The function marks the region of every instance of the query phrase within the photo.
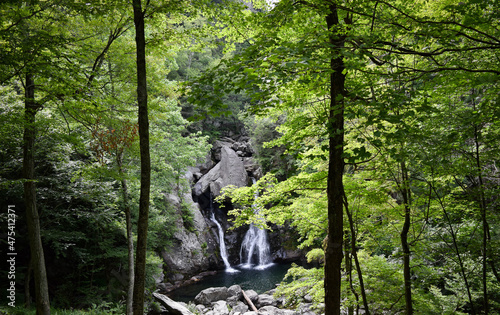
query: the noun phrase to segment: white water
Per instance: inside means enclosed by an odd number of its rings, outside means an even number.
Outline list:
[[[240,250],[240,260],[242,268],[251,268],[255,265],[254,269],[264,269],[272,265],[273,265],[270,253],[270,246],[267,237],[267,231],[252,224],[251,224],[243,240]],[[254,206],[254,212],[258,215],[258,208]],[[253,183],[255,184],[255,179],[253,179]]]
[[[215,223],[216,224],[218,228],[220,251],[220,253],[226,268],[226,272],[232,272],[230,273],[238,272],[240,272],[239,271],[231,267],[230,263],[229,263],[227,251],[225,243],[224,234],[224,232],[221,225],[220,224],[216,219],[214,214],[214,210],[212,206],[212,200],[211,202],[210,208],[211,212],[211,221]]]
[[[243,268],[250,268],[255,265],[254,269],[264,269],[272,265],[271,261],[270,252],[270,247],[267,238],[267,234],[266,230],[259,228],[252,224],[251,224],[245,236],[241,246],[240,253],[240,259]]]

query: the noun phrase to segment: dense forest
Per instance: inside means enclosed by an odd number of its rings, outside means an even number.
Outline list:
[[[219,268],[226,255],[203,238],[211,233],[203,222],[212,220],[223,231],[214,215],[214,204],[227,222],[221,225],[229,231],[248,225],[290,233],[295,237],[286,249],[301,252],[301,263],[293,264],[274,294],[283,298],[283,309],[299,311],[306,295],[313,314],[500,314],[500,94],[500,3],[496,0],[394,0],[319,0],[239,1],[235,0],[15,1],[0,2],[0,193],[1,279],[0,314],[158,314],[162,312],[152,294],[178,275],[171,267],[174,254],[181,254],[181,234],[196,240],[195,248],[178,265],[199,260],[195,273]],[[214,188],[215,179],[200,193],[194,192],[216,163],[233,155],[249,165],[243,183]],[[207,205],[214,217],[199,218],[195,202]]]

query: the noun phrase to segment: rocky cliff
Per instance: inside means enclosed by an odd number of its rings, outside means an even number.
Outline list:
[[[224,138],[214,144],[204,163],[194,168],[190,168],[185,175],[192,189],[192,193],[171,194],[166,196],[168,203],[177,207],[187,206],[192,214],[192,229],[186,229],[186,224],[181,217],[177,222],[177,232],[175,232],[173,245],[162,252],[162,256],[165,263],[165,280],[174,286],[186,281],[192,281],[197,280],[193,276],[205,271],[219,269],[223,267],[219,249],[218,231],[216,225],[210,218],[213,213],[225,232],[225,241],[231,264],[239,264],[239,250],[244,235],[248,228],[244,227],[228,231],[230,224],[227,217],[227,207],[222,211],[213,201],[214,197],[220,195],[222,188],[231,185],[239,187],[251,185],[251,177],[259,179],[262,175],[260,168],[252,156],[253,152],[248,137],[241,137],[236,140],[228,138]],[[271,251],[275,260],[288,260],[298,258],[303,254],[294,250],[295,234],[285,227],[275,227],[275,232],[270,234]]]

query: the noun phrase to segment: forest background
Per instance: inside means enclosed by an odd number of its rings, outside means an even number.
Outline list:
[[[212,141],[230,133],[248,132],[265,175],[253,187],[226,191],[235,205],[235,223],[260,222],[250,209],[255,202],[265,209],[259,213],[269,222],[294,225],[311,260],[318,260],[323,267],[308,269],[296,267],[289,272],[292,279],[309,279],[281,286],[281,292],[289,295],[292,308],[299,289],[308,290],[327,315],[362,309],[367,313],[490,314],[500,313],[499,263],[499,113],[500,37],[498,1],[377,1],[361,0],[343,1],[323,0],[238,3],[229,1],[153,1],[142,4],[136,0],[133,4],[116,1],[57,1],[4,1],[1,5],[0,41],[1,45],[0,111],[2,226],[2,252],[14,245],[17,252],[16,281],[23,286],[24,296],[18,295],[18,306],[36,292],[38,312],[47,313],[49,294],[51,305],[61,308],[113,308],[126,294],[109,271],[132,266],[130,252],[138,233],[141,180],[144,145],[139,143],[137,88],[138,16],[144,17],[149,121],[151,182],[149,204],[147,275],[145,287],[152,292],[160,261],[155,254],[172,238],[174,217],[183,216],[189,223],[190,212],[173,208],[164,202],[163,193],[187,189],[182,176],[187,167],[203,161]],[[15,243],[9,243],[9,210],[8,205],[16,205]],[[40,288],[43,260],[48,284]],[[36,255],[34,248],[43,248],[45,256]],[[7,266],[0,276],[8,280]]]

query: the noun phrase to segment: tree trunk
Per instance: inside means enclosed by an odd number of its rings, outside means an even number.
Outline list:
[[[452,238],[453,246],[459,265],[460,269],[460,273],[464,281],[466,289],[470,307],[471,307],[471,314],[475,315],[476,313],[472,298],[471,287],[467,278],[466,270],[458,247],[458,243],[456,233],[453,228],[453,224],[449,216],[443,201],[439,195],[437,189],[430,183],[428,184],[431,185],[433,191],[437,198],[442,210],[443,210],[444,217],[447,221]]]
[[[360,286],[360,290],[362,297],[364,309],[366,315],[370,315],[369,307],[368,305],[362,272],[357,254],[356,241],[357,236],[355,231],[353,218],[351,213],[350,213],[347,201],[347,197],[344,195],[345,208],[349,223],[351,238],[351,255],[353,256]]]
[[[24,198],[26,209],[26,219],[30,248],[31,258],[33,265],[35,283],[36,303],[36,315],[46,315],[50,314],[50,307],[47,278],[41,236],[39,217],[36,204],[36,188],[34,172],[34,147],[36,135],[35,119],[37,111],[39,108],[35,101],[35,87],[32,75],[28,73],[26,76],[25,97],[25,121],[23,149],[23,168],[24,190]]]
[[[149,136],[148,106],[147,99],[146,62],[144,24],[144,13],[142,10],[141,0],[133,0],[134,20],[136,33],[137,67],[137,90],[138,112],[139,135],[141,164],[141,180],[140,189],[139,216],[137,226],[137,242],[134,286],[133,299],[133,314],[138,315],[143,314],[144,310],[145,273],[146,265],[147,241],[150,189],[150,177],[151,169],[150,165]]]
[[[353,285],[352,273],[353,269],[352,259],[353,257],[351,252],[352,250],[352,244],[350,240],[351,234],[347,234],[349,235],[344,239],[344,251],[345,271],[349,284],[350,289],[355,298],[356,302],[356,314],[359,314],[359,296],[355,289]],[[354,315],[354,306],[349,305],[347,309],[348,315]]]
[[[475,155],[476,169],[477,169],[479,184],[479,205],[481,216],[483,233],[482,234],[482,278],[483,300],[483,306],[485,315],[489,314],[489,301],[487,285],[487,274],[488,252],[488,244],[491,237],[489,230],[489,225],[487,220],[486,207],[486,199],[484,193],[484,184],[482,174],[480,155],[480,144],[479,140],[480,136],[480,131],[476,123],[474,126]],[[473,104],[474,111],[476,109],[475,103]]]
[[[411,223],[410,208],[410,203],[409,178],[408,173],[405,162],[403,160],[400,165],[401,169],[402,179],[401,188],[401,192],[403,197],[404,213],[404,221],[403,228],[400,235],[403,252],[403,266],[404,282],[405,304],[406,314],[409,315],[413,314],[411,280],[410,253],[410,249],[408,241],[408,235]]]
[[[343,183],[343,175],[344,165],[343,156],[344,128],[344,103],[343,99],[344,93],[345,76],[343,72],[345,68],[341,52],[345,42],[345,35],[341,35],[335,28],[340,25],[337,9],[337,6],[334,4],[329,7],[330,11],[326,18],[327,26],[330,32],[329,39],[329,43],[331,46],[331,55],[330,66],[331,70],[330,79],[330,99],[329,118],[327,125],[329,136],[329,166],[327,184],[328,214],[328,237],[325,255],[325,278],[324,282],[325,290],[325,315],[340,315],[341,303],[341,265],[343,257],[342,247],[343,239],[343,198],[344,194]]]
[[[25,308],[28,308],[28,310],[31,306],[30,284],[31,280],[31,275],[33,271],[33,263],[31,258],[29,264],[25,277],[25,302]]]
[[[126,315],[133,315],[133,303],[134,281],[134,255],[133,236],[132,231],[131,212],[128,195],[128,188],[127,181],[124,176],[125,176],[122,165],[122,154],[118,154],[117,159],[118,169],[121,180],[122,192],[126,222],[127,243],[128,251],[128,274],[129,278],[127,291],[126,310]]]

